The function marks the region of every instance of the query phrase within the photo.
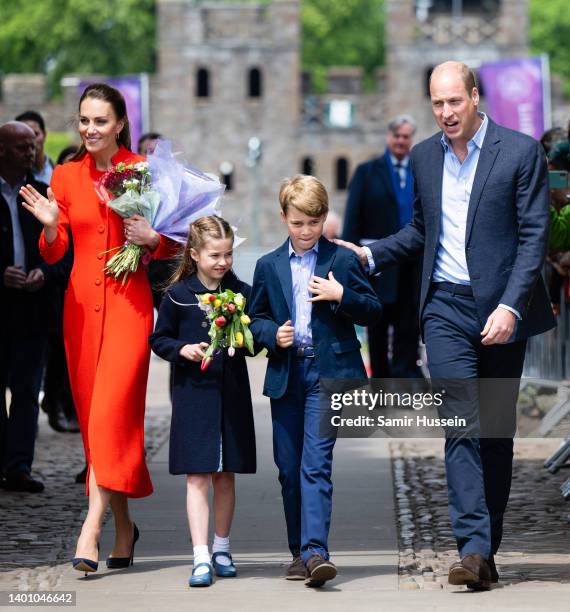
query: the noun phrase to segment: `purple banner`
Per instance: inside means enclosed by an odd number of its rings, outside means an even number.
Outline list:
[[[147,75],[138,75],[100,78],[87,80],[81,80],[78,86],[78,96],[81,96],[84,90],[89,84],[97,82],[103,82],[117,89],[121,92],[125,99],[129,121],[132,147],[133,151],[136,151],[137,143],[141,135],[147,130],[148,118],[148,86]]]
[[[483,64],[478,70],[490,117],[501,125],[519,131],[539,139],[546,129],[550,128],[550,81],[548,58],[543,57],[523,58]]]

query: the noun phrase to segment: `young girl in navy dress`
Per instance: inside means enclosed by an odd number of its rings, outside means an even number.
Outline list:
[[[161,304],[155,331],[150,337],[150,344],[156,354],[173,363],[172,400],[169,464],[170,474],[187,474],[187,509],[194,554],[193,570],[189,582],[190,586],[211,586],[214,570],[217,576],[232,577],[237,575],[229,549],[229,536],[235,505],[235,473],[254,473],[256,469],[255,436],[250,389],[244,349],[237,349],[231,358],[225,350],[215,356],[207,370],[201,371],[201,361],[209,342],[208,331],[210,325],[197,303],[201,294],[229,289],[249,299],[250,286],[238,279],[231,269],[233,261],[233,230],[224,219],[214,216],[200,218],[191,225],[189,239],[180,262]],[[213,508],[215,532],[211,559],[208,547],[209,506],[208,497],[210,480],[213,486]]]

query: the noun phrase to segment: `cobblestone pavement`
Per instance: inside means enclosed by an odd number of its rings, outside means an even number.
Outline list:
[[[560,440],[516,440],[512,489],[506,515],[503,541],[496,561],[501,578],[500,587],[512,587],[524,581],[524,587],[546,587],[545,583],[570,583],[570,526],[567,519],[570,508],[560,494],[559,487],[567,477],[567,469],[551,476],[543,467],[544,460],[558,447]],[[399,584],[401,589],[465,589],[447,584],[448,568],[458,557],[447,510],[447,493],[443,452],[443,440],[399,441],[391,443],[395,499],[399,533]]]
[[[54,588],[73,553],[75,543],[87,506],[87,499],[84,493],[84,485],[74,483],[74,476],[85,466],[80,434],[58,433],[50,429],[46,416],[41,413],[33,469],[33,474],[45,483],[45,491],[40,494],[16,493],[0,490],[0,581],[2,588],[24,590]],[[170,420],[168,414],[147,415],[145,426],[145,441],[148,459],[152,456],[168,437]]]

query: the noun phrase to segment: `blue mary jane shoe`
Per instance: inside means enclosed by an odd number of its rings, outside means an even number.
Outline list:
[[[207,587],[212,585],[213,581],[213,569],[210,563],[203,562],[193,567],[192,574],[189,580],[189,587]],[[196,570],[201,567],[207,567],[208,571],[204,573],[197,575],[195,574]]]
[[[237,571],[232,559],[231,554],[224,552],[215,552],[212,556],[212,560],[215,571],[218,577],[234,577],[237,575]],[[230,565],[224,565],[217,562],[216,560],[218,556],[223,556],[230,559]]]

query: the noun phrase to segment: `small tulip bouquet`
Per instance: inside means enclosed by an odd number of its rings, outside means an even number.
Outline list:
[[[252,333],[249,329],[250,318],[244,311],[247,299],[241,294],[227,289],[218,293],[208,293],[197,296],[199,307],[206,313],[206,317],[211,323],[210,329],[208,333],[211,339],[211,343],[206,351],[201,364],[201,370],[205,371],[209,366],[216,351],[227,347],[230,358],[235,354],[235,349],[245,347],[253,356],[254,352],[254,345]]]

